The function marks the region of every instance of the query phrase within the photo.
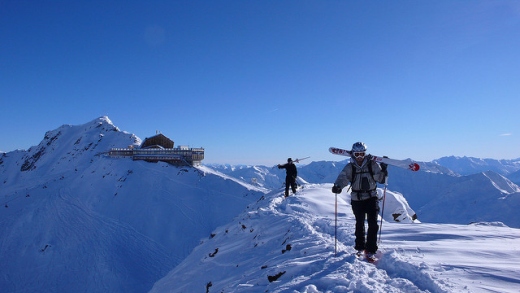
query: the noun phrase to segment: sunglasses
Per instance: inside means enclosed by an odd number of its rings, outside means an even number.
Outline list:
[[[354,155],[356,158],[361,158],[365,156],[365,152],[355,152]]]

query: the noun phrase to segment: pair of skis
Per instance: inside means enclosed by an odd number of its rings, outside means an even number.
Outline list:
[[[291,161],[294,163],[298,163],[303,160],[310,158],[310,156],[302,158],[299,158]],[[277,166],[276,164],[273,168]]]
[[[293,163],[299,163],[299,162],[309,158],[311,157],[306,157],[304,158],[292,160]],[[277,168],[275,167],[282,165],[280,164],[276,165],[274,165],[273,168]]]
[[[402,160],[394,159],[372,155],[367,156],[373,161],[403,168],[413,171],[420,171],[420,165],[411,159],[406,159]],[[352,157],[352,151],[334,147],[330,147],[329,152],[336,155],[340,155],[350,157]],[[303,160],[310,158],[311,157],[306,157],[302,158],[293,160],[294,163],[298,163]]]
[[[298,159],[293,160],[294,163],[298,163],[303,160],[310,158],[310,156],[309,156],[307,157],[306,157]]]
[[[412,171],[418,171],[420,168],[419,164],[410,159],[399,160],[397,159],[393,159],[371,155],[368,155],[369,158],[374,161],[380,163],[384,163],[390,165],[408,169]],[[353,156],[351,151],[339,148],[329,147],[329,152],[333,154],[351,157]]]

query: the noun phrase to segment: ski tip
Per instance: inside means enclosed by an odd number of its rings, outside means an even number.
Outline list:
[[[420,165],[414,162],[415,163],[413,163],[409,165],[409,169],[413,171],[416,171],[420,170]]]
[[[339,155],[350,156],[350,151],[339,148],[333,147],[329,147],[329,152],[333,154]]]

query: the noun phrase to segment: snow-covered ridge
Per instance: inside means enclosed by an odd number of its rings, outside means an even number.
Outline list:
[[[489,179],[491,183],[496,189],[505,194],[507,194],[520,193],[520,187],[513,183],[508,179],[503,176],[491,171],[481,173]]]
[[[510,246],[520,244],[515,229],[504,227],[498,223],[480,223],[468,226],[424,224],[406,225],[389,222],[384,224],[381,248],[383,255],[376,266],[357,259],[354,255],[353,242],[353,215],[348,212],[350,208],[349,202],[341,195],[338,200],[339,209],[337,234],[335,230],[334,200],[329,200],[331,184],[305,185],[299,196],[283,199],[282,192],[273,192],[252,204],[231,222],[218,228],[207,238],[178,266],[155,284],[150,293],[171,292],[193,292],[206,290],[206,292],[434,292],[489,292],[497,290],[504,292],[515,292],[519,278],[516,274],[516,263],[520,258]]]
[[[323,288],[332,288],[336,291],[374,292],[395,292],[410,290],[414,292],[445,292],[454,288],[474,292],[472,283],[450,282],[449,275],[492,280],[506,290],[519,279],[510,275],[509,261],[502,267],[495,267],[496,251],[488,252],[489,247],[497,248],[517,264],[514,247],[518,247],[510,227],[517,227],[519,203],[518,186],[494,171],[463,176],[432,166],[429,172],[413,172],[391,167],[384,218],[385,244],[389,257],[381,269],[358,264],[344,254],[337,261],[330,258],[334,196],[330,191],[331,184],[346,162],[311,162],[307,165],[299,165],[300,194],[283,202],[281,194],[285,172],[272,167],[250,166],[220,168],[207,166],[195,168],[113,158],[103,155],[109,148],[141,144],[137,136],[120,130],[105,116],[82,125],[65,125],[46,133],[39,144],[29,149],[0,154],[0,264],[0,287],[7,292],[146,292],[180,263],[211,253],[214,261],[220,255],[237,256],[217,264],[226,270],[238,264],[238,273],[251,262],[251,270],[228,278],[244,291],[256,292],[255,280],[268,286],[273,291],[325,292]],[[428,243],[451,250],[454,241],[463,247],[471,247],[465,240],[481,243],[478,253],[491,258],[486,260],[492,266],[474,268],[469,258],[447,259],[440,250],[423,252],[431,248]],[[348,254],[351,245],[353,229],[347,194],[339,195],[339,246]],[[263,247],[263,253],[244,248],[246,239]],[[201,265],[193,265],[194,270],[213,270],[214,262],[209,261]],[[208,279],[213,283],[210,292],[225,282],[217,275]],[[179,292],[176,287],[158,287],[166,278],[155,286],[169,292]],[[202,242],[203,253],[191,255],[192,250]],[[428,224],[423,222],[461,223],[474,225]],[[376,283],[367,283],[366,273],[375,276]],[[264,281],[269,276],[275,277],[285,271],[275,282]],[[259,259],[246,260],[247,255],[258,255]],[[240,239],[231,236],[226,243],[226,235],[242,235]],[[421,224],[412,220],[416,211]],[[478,272],[469,277],[463,271]],[[249,238],[255,231],[259,236],[255,239]],[[460,254],[470,254],[463,250],[453,250]],[[495,274],[484,274],[484,270],[492,270]],[[187,277],[197,272],[185,271]],[[483,287],[492,288],[486,280]],[[295,276],[288,284],[287,276]],[[206,280],[201,290],[209,286]]]
[[[218,176],[226,180],[231,180],[243,186],[248,189],[266,193],[269,191],[268,189],[253,185],[246,182],[227,175],[225,174],[210,168],[206,166],[200,165],[202,166],[198,166],[194,167],[207,174],[213,174]]]
[[[27,151],[8,152],[0,157],[0,196],[2,203],[0,213],[0,243],[1,253],[0,286],[3,292],[39,292],[43,291],[62,292],[145,292],[159,278],[185,258],[201,239],[218,226],[228,222],[251,202],[257,201],[265,192],[214,171],[171,166],[165,163],[151,163],[111,158],[102,154],[112,147],[137,143],[138,137],[120,131],[103,117],[82,125],[76,126],[65,125],[47,133],[41,143]]]
[[[470,157],[463,156],[465,157],[449,156],[451,157],[444,157],[433,161],[433,163],[436,163],[462,175],[468,175],[480,172],[493,171],[499,174],[504,175],[508,175],[519,170],[520,170],[520,158],[511,160],[504,160],[486,159]]]

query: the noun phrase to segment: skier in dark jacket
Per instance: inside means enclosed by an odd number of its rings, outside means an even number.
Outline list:
[[[286,169],[285,188],[285,197],[289,197],[289,187],[291,187],[293,194],[295,194],[297,185],[296,186],[297,170],[296,165],[294,164],[292,159],[288,158],[286,164],[282,165],[279,164],[277,165],[279,169]]]
[[[379,164],[371,160],[369,156],[365,156],[367,148],[365,144],[361,142],[356,142],[352,147],[352,157],[350,162],[343,169],[338,176],[332,189],[332,193],[341,193],[342,189],[350,183],[352,188],[351,197],[351,206],[356,219],[355,232],[355,249],[360,252],[364,251],[370,258],[378,249],[377,242],[377,235],[379,227],[377,221],[379,210],[379,200],[377,194],[377,182],[384,184],[388,175],[387,168],[387,164],[383,163]],[[365,216],[368,223],[367,237],[365,242]]]

